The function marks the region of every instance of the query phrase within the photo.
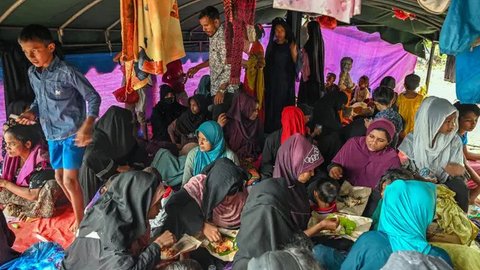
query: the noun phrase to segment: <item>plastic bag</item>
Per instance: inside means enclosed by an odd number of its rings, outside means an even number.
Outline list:
[[[8,269],[13,270],[28,270],[52,270],[59,269],[61,263],[64,257],[64,251],[62,247],[58,244],[53,242],[40,242],[33,245],[29,248],[19,257],[1,266],[0,265],[0,270]]]

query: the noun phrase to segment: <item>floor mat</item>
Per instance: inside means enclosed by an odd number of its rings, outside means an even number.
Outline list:
[[[16,238],[13,248],[19,252],[23,252],[32,245],[40,241],[40,238],[60,244],[63,248],[67,248],[74,240],[74,234],[69,231],[69,228],[74,224],[74,216],[73,211],[70,205],[58,207],[53,218],[43,218],[37,219],[27,222],[8,223],[10,228],[15,234]]]

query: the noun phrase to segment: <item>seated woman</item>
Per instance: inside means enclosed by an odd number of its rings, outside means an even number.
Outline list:
[[[260,256],[266,252],[280,249],[297,233],[304,232],[308,237],[324,229],[335,229],[339,224],[326,219],[310,229],[305,230],[310,216],[310,205],[304,183],[308,181],[313,174],[313,170],[323,162],[317,147],[312,145],[306,138],[299,134],[294,134],[280,147],[274,172],[274,176],[279,178],[265,179],[253,186],[249,192],[249,196],[242,212],[241,221],[242,226],[237,237],[237,243],[239,250],[235,256],[233,270],[239,270],[247,269],[248,262],[251,258]]]
[[[225,136],[227,143],[231,150],[237,154],[240,160],[247,160],[256,161],[261,153],[261,146],[263,134],[260,121],[258,118],[259,108],[258,102],[252,97],[244,93],[240,93],[235,99],[230,109],[227,114],[228,121],[225,127]]]
[[[18,216],[22,219],[29,217],[37,217],[50,218],[54,213],[56,200],[62,195],[61,189],[55,180],[54,170],[50,167],[48,151],[45,145],[41,141],[39,132],[32,126],[15,125],[7,129],[4,138],[6,145],[7,155],[3,164],[2,177],[0,180],[0,204],[5,205],[12,216]]]
[[[363,234],[355,243],[342,265],[342,269],[372,269],[376,266],[381,267],[385,264],[392,253],[400,251],[414,251],[442,258],[450,265],[452,265],[450,258],[444,250],[430,245],[426,239],[426,233],[428,225],[432,222],[435,214],[436,194],[436,188],[434,184],[418,181],[396,181],[386,187],[382,204],[382,210],[380,217],[378,231],[373,231]]]
[[[199,174],[209,165],[220,158],[225,157],[233,161],[237,165],[239,165],[239,161],[235,153],[228,149],[225,143],[223,131],[219,124],[214,121],[207,121],[200,125],[196,132],[196,136],[198,139],[198,146],[194,147],[188,154],[185,163],[182,185],[186,184],[192,177]]]
[[[401,167],[400,161],[395,150],[389,146],[395,134],[395,127],[391,122],[385,119],[379,119],[372,122],[367,129],[367,136],[363,137],[356,137],[352,138],[344,145],[333,159],[328,171],[331,178],[339,180],[344,179],[348,181],[354,186],[359,186],[375,188],[383,175],[388,169]]]
[[[289,201],[291,209],[292,219],[300,230],[305,230],[311,215],[310,204],[305,183],[307,183],[314,174],[314,170],[323,163],[323,158],[317,147],[313,145],[302,135],[298,134],[294,134],[280,147],[277,155],[273,177],[276,178],[282,178],[286,180],[288,184],[288,190],[293,200]]]
[[[188,109],[179,103],[175,98],[175,94],[173,89],[168,85],[164,84],[160,86],[160,101],[156,104],[152,110],[152,114],[150,119],[152,127],[152,131],[153,135],[152,139],[160,141],[170,141],[170,137],[168,133],[168,126],[184,112]]]
[[[177,144],[181,150],[185,145],[189,143],[196,142],[195,132],[202,123],[208,120],[208,101],[206,97],[202,95],[197,94],[189,98],[189,109],[185,111],[173,122],[172,122],[168,128],[169,135],[173,143]]]
[[[341,117],[339,113],[347,104],[348,98],[346,93],[339,91],[334,91],[328,93],[315,104],[313,115],[313,123],[321,128],[321,134],[315,137],[318,147],[324,158],[327,166],[329,164],[337,152],[339,151],[343,144],[340,135],[340,131],[342,127]]]
[[[93,133],[93,141],[86,149],[79,175],[79,179],[83,192],[84,200],[84,204],[87,205],[102,185],[112,176],[118,173],[128,171],[134,169],[144,169],[147,155],[144,148],[139,145],[134,135],[133,115],[129,110],[112,105],[98,121],[95,126]]]
[[[238,229],[240,226],[240,216],[247,197],[247,192],[243,185],[248,178],[248,174],[244,170],[237,166],[230,160],[226,158],[221,158],[216,161],[203,170],[201,174],[195,176],[170,198],[165,206],[165,210],[167,214],[164,227],[174,233],[177,237],[181,237],[185,233],[194,236],[203,236],[211,242],[215,242],[221,240],[221,235],[218,228],[233,229]],[[201,255],[205,251],[201,251],[190,254],[203,265],[209,265],[213,263],[208,256],[205,258]]]
[[[160,207],[160,200],[165,190],[163,186],[154,174],[141,171],[121,173],[114,177],[111,184],[105,193],[95,205],[85,215],[80,225],[78,236],[66,252],[62,265],[62,269],[155,269],[161,259],[161,248],[172,246],[175,241],[175,236],[167,231],[150,243],[150,232],[147,219],[152,219],[158,214]]]
[[[234,259],[233,270],[246,270],[250,259],[255,257],[259,257],[266,252],[282,249],[284,245],[288,243],[291,237],[296,233],[301,231],[294,222],[291,215],[291,207],[289,202],[293,200],[292,194],[288,191],[288,183],[283,179],[265,179],[252,186],[241,216],[241,222],[242,226],[237,236],[237,245],[239,249],[236,254]]]
[[[379,269],[385,265],[391,254],[401,251],[413,251],[441,258],[446,261],[449,265],[452,265],[450,258],[443,249],[432,246],[426,240],[427,228],[432,221],[435,215],[436,193],[436,187],[431,183],[413,180],[411,181],[403,181],[399,180],[392,183],[386,187],[382,204],[382,209],[379,222],[378,231],[372,231],[362,234],[353,246],[348,255],[334,251],[330,248],[320,245],[314,246],[314,254],[317,260],[329,269]]]
[[[275,162],[278,150],[283,143],[290,137],[294,134],[298,133],[302,135],[306,134],[305,118],[303,113],[300,108],[293,106],[288,106],[283,109],[281,121],[282,125],[282,129],[276,131],[272,133],[266,138],[262,154],[262,158],[261,171],[262,178],[267,178],[272,177]]]
[[[448,100],[436,97],[427,97],[423,102],[418,111],[415,120],[414,131],[406,136],[399,149],[407,158],[402,162],[403,166],[414,172],[417,175],[435,183],[445,184],[449,188],[456,193],[455,199],[460,207],[466,212],[468,208],[469,196],[464,175],[465,171],[464,164],[464,157],[462,143],[459,136],[457,135],[458,125],[456,109]]]

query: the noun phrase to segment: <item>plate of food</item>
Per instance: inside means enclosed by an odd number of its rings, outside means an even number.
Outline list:
[[[219,229],[222,237],[220,241],[214,242],[206,241],[205,246],[211,255],[224,261],[232,261],[238,249],[236,241],[236,236],[239,230],[231,230]]]
[[[370,218],[360,216],[356,216],[342,213],[338,213],[330,214],[325,217],[315,212],[312,212],[312,216],[309,222],[308,226],[309,228],[313,226],[318,223],[325,218],[330,219],[334,218],[339,220],[339,225],[335,231],[321,231],[318,235],[330,235],[345,238],[354,241],[362,234],[367,231],[369,231],[372,221]]]
[[[201,242],[199,241],[195,238],[186,234],[184,234],[180,240],[172,246],[170,247],[165,247],[161,249],[161,255],[162,259],[166,260],[170,260],[175,258],[181,254],[195,250],[201,245]]]

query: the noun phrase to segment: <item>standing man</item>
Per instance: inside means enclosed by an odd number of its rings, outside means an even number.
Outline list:
[[[224,28],[220,21],[219,12],[214,6],[208,6],[200,12],[199,21],[204,31],[209,37],[209,59],[188,70],[187,75],[191,78],[200,70],[206,67],[210,68],[211,89],[210,90],[214,104],[212,114],[215,121],[223,113],[227,112],[231,105],[234,95],[238,89],[238,85],[229,84],[231,68],[230,64],[227,64],[226,57],[226,52]]]

